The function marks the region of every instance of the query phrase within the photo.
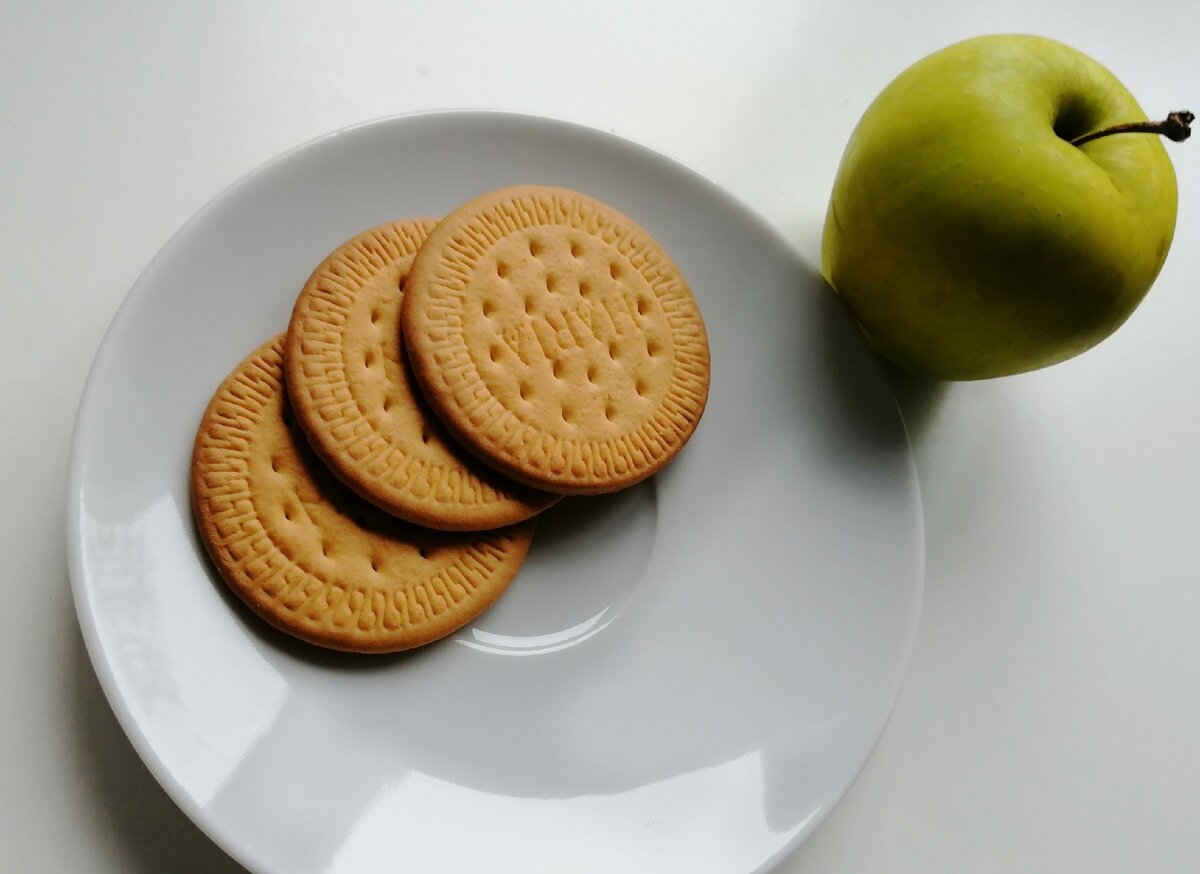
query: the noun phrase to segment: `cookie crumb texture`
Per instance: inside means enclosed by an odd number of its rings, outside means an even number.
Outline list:
[[[355,495],[330,473],[308,447],[289,410],[283,385],[283,335],[254,351],[221,385],[204,415],[194,446],[191,474],[192,507],[205,546],[225,581],[258,615],[285,632],[323,647],[360,652],[395,652],[437,640],[466,624],[492,604],[515,576],[533,537],[531,523],[487,533],[453,534],[422,529],[385,514]]]
[[[430,403],[455,436],[482,459],[514,479],[548,491],[571,494],[611,492],[631,485],[660,470],[690,439],[704,411],[709,387],[709,350],[704,323],[687,283],[663,249],[632,220],[588,196],[564,189],[527,186],[496,191],[456,209],[435,228],[414,262],[401,314],[404,335],[415,376]]]

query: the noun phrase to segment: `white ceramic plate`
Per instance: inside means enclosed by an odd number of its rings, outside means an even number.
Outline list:
[[[227,852],[260,874],[410,872],[736,874],[767,870],[813,829],[851,782],[882,730],[900,684],[915,627],[923,574],[920,504],[911,453],[884,375],[812,267],[762,221],[703,177],[641,146],[575,125],[511,114],[454,112],[383,120],[325,137],[272,161],[218,196],[179,232],[144,272],[111,325],[86,386],[73,449],[69,533],[74,594],[89,652],[113,708],[143,759],[178,804]],[[249,349],[284,328],[297,290],[325,253],[359,230],[404,215],[440,214],[486,190],[521,182],[559,184],[588,192],[632,216],[665,246],[690,280],[708,324],[713,363],[710,405],[693,441],[664,474],[620,496],[566,501],[542,523],[526,566],[496,607],[452,638],[408,655],[368,659],[311,650],[269,630],[231,599],[205,560],[188,511],[187,468],[195,427],[212,390]]]

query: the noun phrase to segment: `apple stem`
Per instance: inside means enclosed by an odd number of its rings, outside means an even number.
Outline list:
[[[1101,130],[1088,133],[1071,140],[1070,144],[1077,147],[1102,137],[1120,133],[1148,133],[1162,135],[1175,142],[1181,142],[1189,138],[1191,133],[1190,124],[1196,119],[1191,111],[1170,112],[1165,120],[1156,122],[1138,122],[1115,125]]]

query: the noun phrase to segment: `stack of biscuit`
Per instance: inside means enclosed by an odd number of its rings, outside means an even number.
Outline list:
[[[375,227],[344,243],[317,267],[297,298],[287,332],[265,342],[238,366],[217,390],[200,423],[191,464],[192,505],[202,540],[223,580],[259,616],[288,634],[327,648],[360,652],[395,652],[438,640],[470,622],[495,601],[514,578],[530,546],[535,516],[565,496],[616,492],[652,476],[677,454],[695,430],[708,399],[709,351],[703,320],[682,274],[658,244],[629,218],[590,197],[566,189],[524,186],[495,191],[462,205],[440,221],[414,218]]]

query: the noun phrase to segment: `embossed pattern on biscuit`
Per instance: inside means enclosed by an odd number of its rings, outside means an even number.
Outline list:
[[[344,487],[310,450],[290,415],[283,386],[281,335],[253,352],[222,384],[205,412],[194,446],[191,477],[193,509],[204,544],[226,583],[258,614],[287,633],[329,648],[366,652],[405,650],[445,636],[470,621],[494,602],[515,575],[527,551],[532,535],[532,523],[485,533],[443,533],[412,526],[372,507]]]
[[[414,523],[443,530],[482,530],[514,524],[549,506],[555,498],[502,477],[459,447],[426,405],[412,381],[401,349],[399,317],[404,282],[415,255],[436,222],[428,218],[387,223],[366,231],[336,249],[315,270],[296,301],[287,336],[285,371],[288,390],[308,441],[339,478],[361,496],[390,513]]]
[[[689,439],[706,407],[709,379],[709,352],[704,325],[692,294],[677,267],[651,237],[627,217],[584,195],[556,188],[523,187],[498,191],[458,208],[438,225],[414,262],[401,317],[413,371],[432,406],[462,443],[508,476],[559,493],[596,493],[627,487],[660,469]]]

